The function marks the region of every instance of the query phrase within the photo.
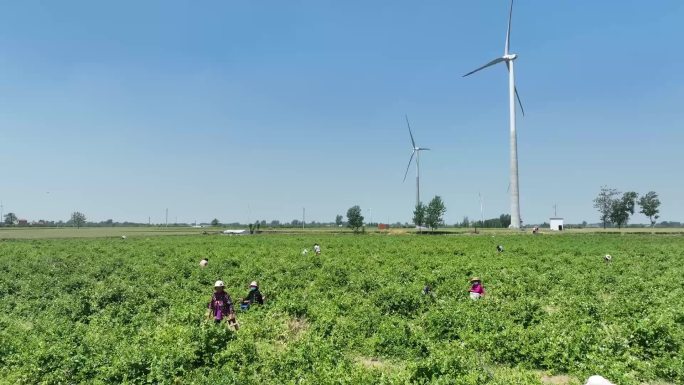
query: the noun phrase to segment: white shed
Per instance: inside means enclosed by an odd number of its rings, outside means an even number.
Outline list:
[[[563,218],[550,218],[550,230],[555,231],[561,231],[564,229],[564,225]]]

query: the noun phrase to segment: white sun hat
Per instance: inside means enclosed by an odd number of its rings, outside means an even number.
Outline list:
[[[253,281],[250,283],[250,287],[258,287],[258,285],[257,281]]]
[[[585,385],[614,385],[614,384],[605,378],[601,376],[597,375],[592,375],[594,376],[590,376]]]
[[[217,282],[216,280],[214,287],[225,287],[225,285],[223,281],[219,280]]]

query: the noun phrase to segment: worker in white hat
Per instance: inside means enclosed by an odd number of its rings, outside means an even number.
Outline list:
[[[263,305],[264,302],[264,298],[259,289],[258,281],[251,281],[248,294],[246,298],[242,299],[240,307],[241,307],[241,310],[248,310],[252,304],[258,304]]]
[[[235,318],[235,313],[232,300],[229,294],[224,290],[225,286],[224,282],[220,280],[215,282],[214,288],[214,292],[208,305],[209,311],[209,318],[213,317],[215,323],[220,323],[225,318],[229,324],[237,330],[239,327]]]
[[[612,382],[605,378],[599,375],[594,375],[590,377],[589,377],[585,385],[614,385]]]

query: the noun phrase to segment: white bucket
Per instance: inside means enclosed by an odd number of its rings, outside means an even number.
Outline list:
[[[474,292],[470,292],[470,298],[474,300],[476,300],[480,298],[482,296],[478,293]]]

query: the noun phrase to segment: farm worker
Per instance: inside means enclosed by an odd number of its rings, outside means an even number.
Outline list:
[[[485,291],[483,285],[482,287],[481,281],[479,277],[474,277],[470,279],[471,287],[469,291],[470,293],[470,298],[474,300],[476,300],[485,295]]]
[[[593,375],[595,376],[590,376],[585,385],[616,385],[603,377],[598,375]]]
[[[233,304],[230,295],[224,291],[225,285],[223,281],[219,280],[214,284],[214,292],[208,305],[209,311],[208,316],[214,318],[214,322],[218,324],[225,318],[227,318],[229,324],[231,324],[237,331],[238,325],[235,318],[235,314]]]
[[[497,247],[497,251],[500,253],[504,251],[504,249],[502,245],[498,245]]]
[[[430,284],[426,283],[422,290],[422,294],[426,300],[430,301],[434,301],[435,299],[435,294],[434,294],[432,286]]]
[[[316,255],[320,255],[321,254],[321,250],[320,246],[316,243],[315,245],[314,243],[313,249]]]
[[[207,258],[203,258],[200,262],[199,265],[202,267],[206,267],[208,264],[208,260]]]
[[[259,289],[257,281],[251,281],[249,291],[247,297],[241,301],[241,310],[248,310],[251,305],[257,303],[263,306],[264,298]]]

